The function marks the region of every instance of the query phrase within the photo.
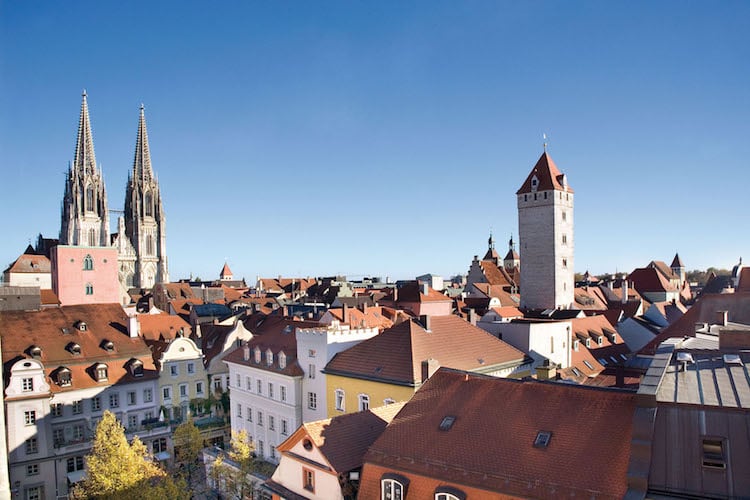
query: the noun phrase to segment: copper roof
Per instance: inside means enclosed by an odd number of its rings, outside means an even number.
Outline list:
[[[562,182],[564,173],[562,174],[546,151],[541,156],[516,194],[530,193],[534,191],[538,191],[555,190],[573,193],[573,189],[568,186],[564,186]],[[536,176],[538,183],[535,189],[532,189],[532,179]]]
[[[380,478],[368,475],[368,465],[382,466],[401,474],[408,474],[410,491],[416,491],[425,478],[437,478],[444,484],[481,488],[489,492],[525,497],[570,498],[622,498],[626,493],[635,397],[634,393],[564,384],[494,378],[441,368],[410,400],[365,455],[365,467],[359,494],[361,498],[379,498]],[[540,431],[551,432],[547,447],[534,447],[535,439]],[[456,417],[447,431],[439,429],[447,416]]]
[[[326,366],[325,373],[375,380],[417,387],[422,381],[422,362],[432,358],[441,366],[468,370],[483,371],[493,366],[524,361],[524,353],[460,318],[451,315],[431,317],[429,332],[415,320],[405,321],[336,355]]]

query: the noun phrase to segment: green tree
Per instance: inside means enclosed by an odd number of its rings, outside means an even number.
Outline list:
[[[133,439],[132,444],[128,444],[123,427],[112,413],[106,410],[102,419],[97,426],[91,452],[86,458],[87,466],[86,478],[72,490],[71,497],[75,499],[106,499],[124,500],[148,498],[160,500],[189,498],[189,494],[183,484],[177,483],[150,459],[147,449],[137,436]]]
[[[256,480],[252,475],[259,465],[253,455],[254,447],[248,439],[246,431],[232,432],[230,449],[226,457],[219,455],[210,466],[210,477],[214,483],[223,493],[240,498],[252,497],[256,487]]]
[[[188,483],[192,485],[192,475],[199,455],[203,447],[203,439],[198,428],[195,425],[191,415],[187,421],[177,427],[174,432],[173,437],[173,441],[175,449],[175,455],[179,457],[179,462],[183,464],[188,474]]]

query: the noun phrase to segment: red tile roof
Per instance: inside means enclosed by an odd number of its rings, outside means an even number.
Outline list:
[[[422,303],[427,302],[441,302],[452,301],[452,299],[428,286],[427,287],[427,294],[423,293],[423,287],[416,281],[412,281],[405,284],[400,288],[398,290],[398,302],[418,302]]]
[[[51,266],[50,261],[46,256],[33,254],[23,254],[17,258],[4,272],[15,273],[51,273]]]
[[[479,263],[487,283],[494,286],[500,286],[502,287],[515,285],[511,277],[503,267],[499,266],[493,262],[488,260],[484,260]]]
[[[191,333],[191,328],[189,323],[179,316],[165,313],[157,314],[138,314],[137,318],[140,325],[140,333],[147,341],[171,341],[179,335],[186,337],[190,337]]]
[[[365,455],[365,464],[359,498],[379,498],[381,476],[368,473],[370,466],[381,466],[410,478],[409,494],[421,490],[427,479],[439,479],[441,484],[479,488],[488,491],[488,497],[497,498],[499,493],[529,498],[622,498],[626,492],[635,399],[634,393],[564,384],[494,378],[441,368],[410,400]],[[547,447],[533,447],[539,431],[551,432]],[[456,418],[449,430],[439,430],[446,415]]]
[[[634,270],[629,274],[628,278],[633,284],[636,290],[641,294],[651,292],[676,292],[677,290],[663,274],[663,273],[654,267],[649,267],[645,268],[638,268]]]
[[[546,151],[541,156],[516,194],[530,193],[534,191],[532,188],[532,179],[535,175],[538,181],[536,191],[557,190],[573,193],[573,189],[568,186],[563,186],[562,180],[564,174],[562,174]]]
[[[42,305],[58,305],[61,303],[59,299],[52,289],[40,289],[40,299]]]
[[[233,274],[227,263],[225,263],[220,273],[220,278],[224,279],[225,277],[229,276],[233,276]]]
[[[433,358],[440,366],[477,371],[484,371],[493,366],[520,363],[525,359],[524,353],[464,320],[453,315],[431,317],[429,332],[415,320],[405,321],[336,355],[326,366],[324,372],[410,386],[419,386],[423,381],[422,362]]]
[[[384,315],[382,306],[370,306],[363,310],[351,307],[346,307],[346,312],[347,318],[345,322],[344,317],[344,308],[332,308],[327,311],[335,319],[342,323],[348,324],[353,328],[376,328],[383,330],[393,326],[393,321]]]

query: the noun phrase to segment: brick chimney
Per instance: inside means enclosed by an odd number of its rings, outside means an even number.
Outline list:
[[[475,326],[476,326],[477,321],[477,317],[475,309],[471,308],[468,312],[468,317],[469,323]]]
[[[556,371],[556,365],[549,360],[550,359],[545,359],[542,364],[536,368],[537,378],[539,380],[555,380],[557,376]]]

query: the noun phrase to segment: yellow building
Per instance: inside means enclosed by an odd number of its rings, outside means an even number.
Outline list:
[[[425,315],[418,320],[405,321],[336,355],[325,367],[328,408],[328,417],[359,411],[389,403],[408,400],[435,371],[442,366],[502,377],[522,377],[530,374],[532,360],[522,352],[462,319],[452,315],[430,317]]]

